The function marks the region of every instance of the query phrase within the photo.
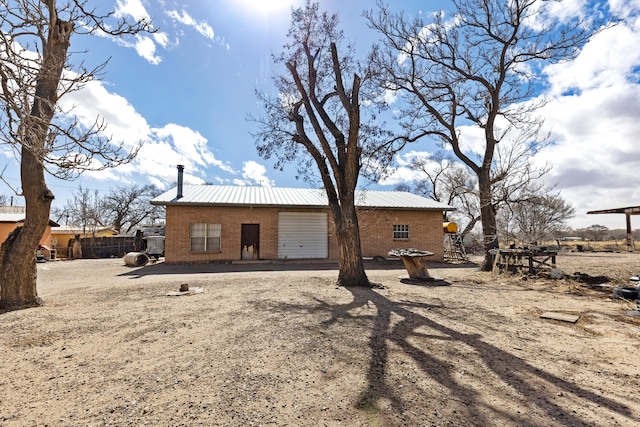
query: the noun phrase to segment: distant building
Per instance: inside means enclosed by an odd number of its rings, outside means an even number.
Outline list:
[[[4,243],[10,233],[18,227],[24,224],[26,214],[26,210],[24,206],[17,207],[12,206],[10,207],[0,207],[0,244]],[[60,226],[55,222],[50,220],[41,239],[39,248],[34,248],[34,253],[39,250],[46,259],[50,259],[55,256],[55,252],[52,252],[51,234],[53,229]]]

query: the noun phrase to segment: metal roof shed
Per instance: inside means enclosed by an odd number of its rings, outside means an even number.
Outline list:
[[[640,206],[633,206],[631,207],[615,208],[611,209],[588,211],[587,214],[605,214],[618,213],[616,214],[624,213],[626,218],[627,244],[628,248],[628,252],[634,252],[634,245],[631,227],[630,215],[640,215]]]

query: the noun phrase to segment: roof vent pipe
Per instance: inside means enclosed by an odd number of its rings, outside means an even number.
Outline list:
[[[177,165],[178,172],[177,189],[177,196],[176,198],[178,199],[183,197],[183,177],[184,165]]]

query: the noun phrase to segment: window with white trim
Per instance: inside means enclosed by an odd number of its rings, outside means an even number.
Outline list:
[[[219,252],[221,249],[221,224],[215,224],[198,223],[190,225],[190,252]]]
[[[409,239],[409,225],[393,225],[393,238],[396,239]]]

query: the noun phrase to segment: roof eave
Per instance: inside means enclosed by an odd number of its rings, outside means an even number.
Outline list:
[[[234,203],[218,203],[196,202],[162,201],[151,201],[151,204],[155,205],[164,206],[217,207],[232,207],[255,208],[288,208],[319,209],[328,209],[329,205],[310,205],[258,204]],[[411,210],[434,211],[454,211],[457,209],[453,207],[422,207],[418,206],[412,207],[386,206],[362,206],[356,205],[356,209],[383,210]]]

